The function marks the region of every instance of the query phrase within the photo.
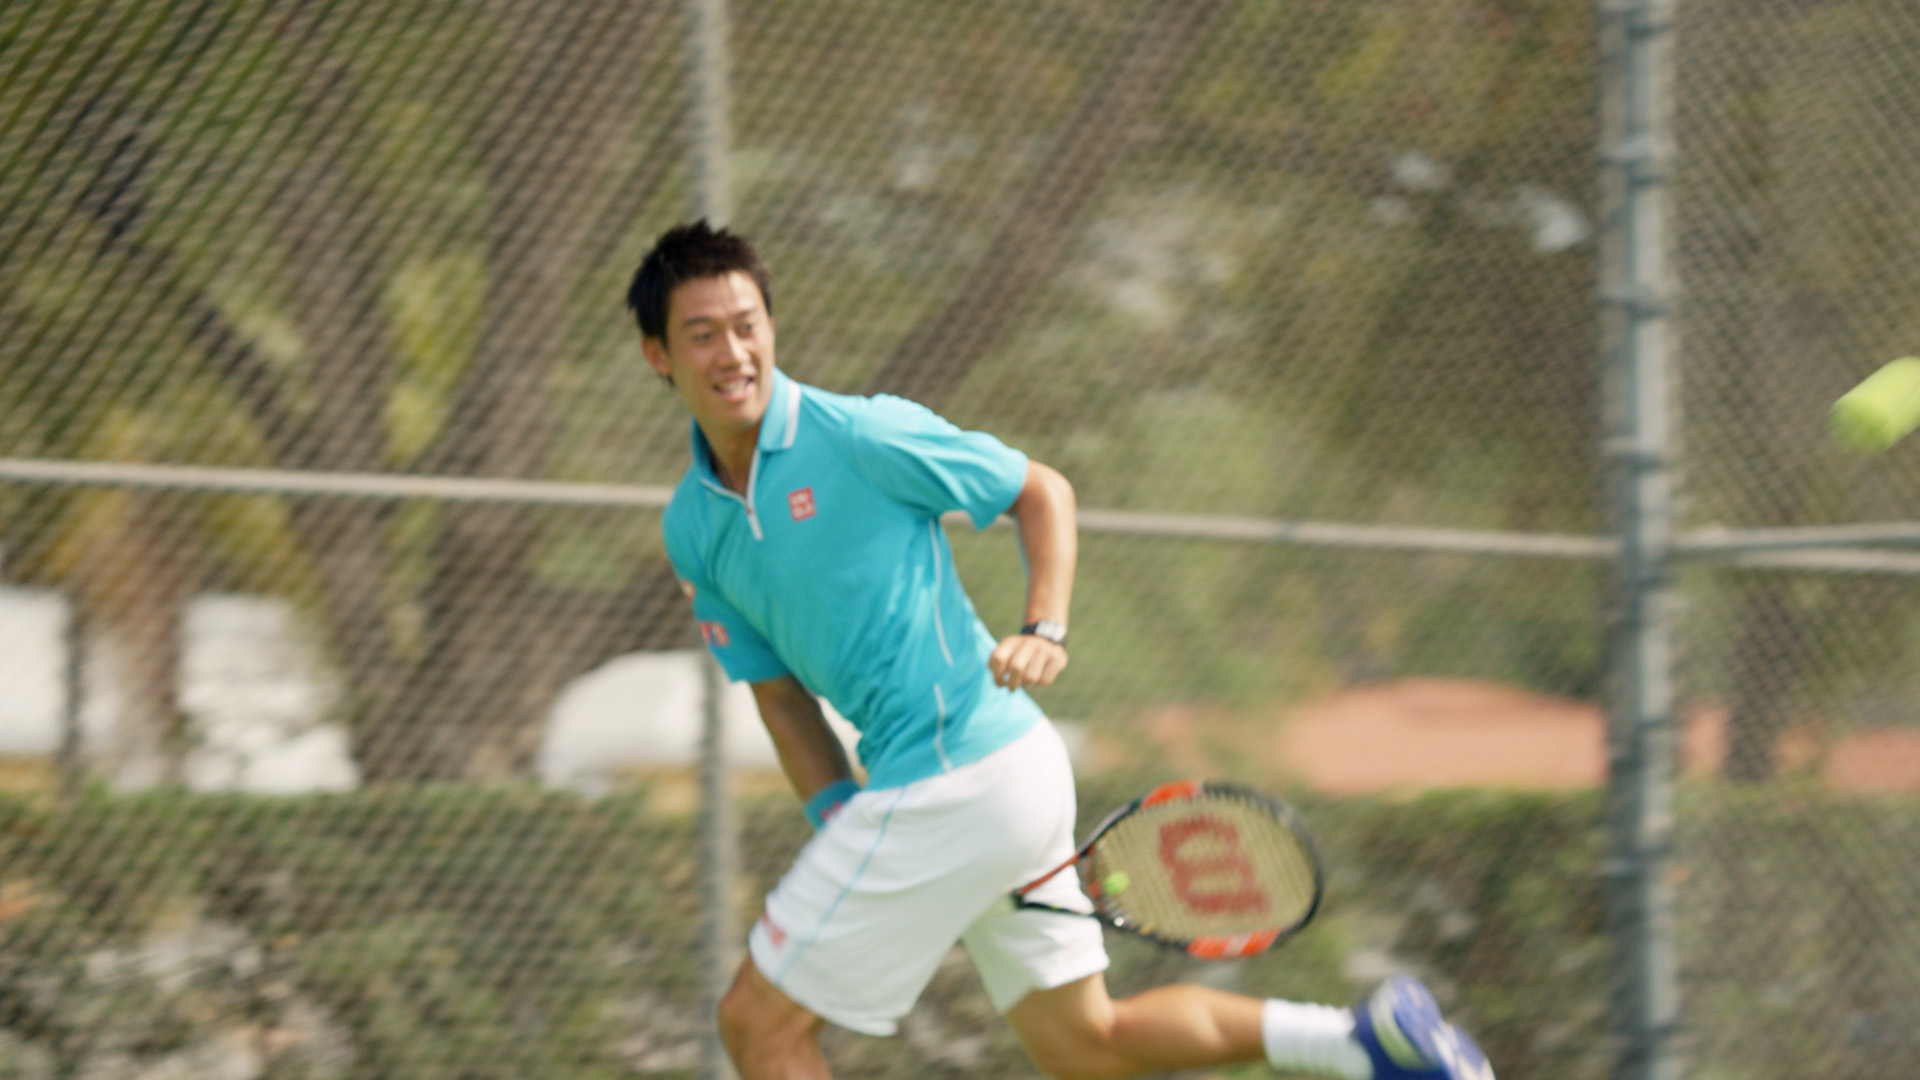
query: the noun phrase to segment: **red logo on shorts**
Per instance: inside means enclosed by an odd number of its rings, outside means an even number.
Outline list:
[[[789,493],[788,499],[793,520],[798,521],[808,519],[815,515],[816,511],[813,493],[809,486]]]
[[[776,948],[783,947],[787,936],[786,932],[771,920],[770,916],[763,912],[760,921],[765,927],[770,941]]]
[[[724,625],[717,621],[698,621],[698,627],[704,641],[711,647],[724,647],[730,644],[729,635]]]

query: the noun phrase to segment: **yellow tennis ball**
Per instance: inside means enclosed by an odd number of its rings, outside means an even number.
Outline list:
[[[1886,450],[1920,424],[1920,358],[1907,357],[1892,361],[1839,399],[1833,406],[1830,415],[1831,434],[1844,448],[1860,453],[1873,453]]]
[[[1115,871],[1106,875],[1102,880],[1102,888],[1105,894],[1110,895],[1118,894],[1126,890],[1130,884],[1129,875],[1123,871]]]

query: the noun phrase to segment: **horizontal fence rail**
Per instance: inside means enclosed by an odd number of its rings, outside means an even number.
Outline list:
[[[663,486],[394,474],[323,472],[0,458],[0,482],[252,495],[277,495],[661,510],[670,501],[673,489]],[[1085,509],[1077,515],[1082,533],[1255,544],[1592,561],[1616,559],[1620,545],[1609,537],[1365,525],[1218,515],[1190,515]],[[1920,574],[1920,555],[1858,549],[1877,546],[1920,546],[1920,522],[1893,522],[1859,526],[1736,530],[1712,527],[1683,534],[1675,544],[1679,558],[1751,568],[1859,573]],[[952,514],[947,524],[964,524],[965,514]],[[1013,524],[1004,516],[995,525]]]

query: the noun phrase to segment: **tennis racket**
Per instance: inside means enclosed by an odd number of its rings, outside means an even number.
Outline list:
[[[1071,859],[1012,893],[1016,906],[1085,916],[1090,914],[1029,900],[1028,894],[1069,867],[1075,867],[1094,906],[1091,916],[1114,928],[1210,960],[1236,959],[1261,953],[1298,932],[1315,915],[1324,886],[1318,851],[1297,812],[1283,803],[1242,788],[1194,779],[1158,786],[1116,810],[1099,823]]]

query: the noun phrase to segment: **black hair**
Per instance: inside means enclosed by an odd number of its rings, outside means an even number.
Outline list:
[[[674,288],[688,281],[719,276],[735,271],[745,272],[756,282],[769,317],[772,313],[771,272],[750,242],[724,228],[713,228],[705,218],[673,227],[659,237],[643,259],[633,277],[627,293],[626,306],[633,312],[643,336],[666,339],[669,299]]]

